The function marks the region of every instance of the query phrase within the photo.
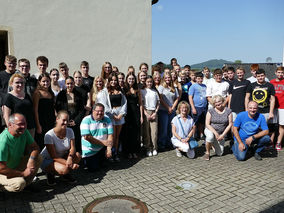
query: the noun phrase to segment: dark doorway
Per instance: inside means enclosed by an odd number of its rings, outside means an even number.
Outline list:
[[[7,56],[8,54],[8,31],[1,31],[0,29],[0,70],[5,70],[4,62],[6,54]]]

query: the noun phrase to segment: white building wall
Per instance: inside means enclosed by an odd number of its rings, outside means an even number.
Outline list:
[[[79,69],[80,61],[85,60],[89,62],[91,75],[96,75],[100,73],[102,64],[106,61],[110,61],[114,65],[119,67],[120,71],[126,72],[129,65],[134,65],[137,70],[140,63],[145,62],[151,65],[151,0],[48,0],[0,0],[0,29],[9,29],[9,52],[14,55],[19,59],[25,57],[31,61],[32,68],[32,72],[36,72],[36,57],[40,55],[48,56],[50,62],[48,70],[54,67],[57,68],[60,62],[66,62],[70,69],[70,74]]]

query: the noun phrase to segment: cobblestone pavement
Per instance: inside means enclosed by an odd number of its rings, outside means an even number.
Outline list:
[[[154,157],[142,158],[136,161],[123,159],[121,163],[108,163],[106,169],[93,173],[80,169],[74,175],[79,182],[74,185],[68,185],[57,178],[57,186],[49,187],[43,174],[39,176],[40,180],[36,184],[43,188],[41,193],[30,193],[26,192],[16,193],[1,192],[0,197],[0,212],[82,212],[84,207],[96,198],[112,195],[125,195],[132,196],[146,203],[150,212],[261,212],[284,212],[284,151],[279,153],[266,151],[263,161],[256,161],[253,157],[244,162],[237,162],[233,155],[228,152],[228,146],[224,156],[220,157],[214,156],[208,161],[203,160],[204,147],[199,147],[197,151],[197,158],[192,160],[185,157],[178,158],[174,151],[163,152]],[[178,185],[187,181],[193,183],[195,187],[187,191]]]

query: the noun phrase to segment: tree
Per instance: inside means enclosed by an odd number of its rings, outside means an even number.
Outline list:
[[[266,63],[271,63],[272,62],[272,58],[271,57],[267,57],[266,59]]]
[[[233,63],[237,64],[241,64],[243,62],[240,60],[235,60],[235,62]]]

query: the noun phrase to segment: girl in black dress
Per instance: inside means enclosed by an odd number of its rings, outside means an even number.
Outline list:
[[[33,95],[33,102],[35,119],[36,127],[35,140],[38,144],[41,150],[44,148],[44,137],[47,131],[48,131],[54,127],[55,123],[54,95],[51,89],[51,81],[50,77],[48,73],[44,73],[39,76],[38,81],[38,86]]]
[[[69,121],[68,126],[73,129],[75,136],[75,142],[76,150],[80,152],[81,150],[81,143],[80,124],[81,122],[84,117],[85,113],[84,102],[83,98],[80,93],[76,90],[74,89],[75,85],[73,77],[69,76],[68,76],[65,81],[66,89],[62,90],[58,95],[56,101],[55,108],[58,113],[60,110],[64,110],[68,112],[69,117]]]
[[[125,131],[127,135],[127,137],[125,137],[123,148],[124,148],[124,152],[128,155],[128,158],[137,158],[137,153],[139,153],[140,149],[140,138],[141,134],[140,129],[141,129],[141,125],[143,122],[143,106],[142,104],[140,92],[137,85],[136,78],[134,74],[131,73],[127,75],[126,80],[125,86],[126,90],[127,106],[127,112],[125,126]]]

